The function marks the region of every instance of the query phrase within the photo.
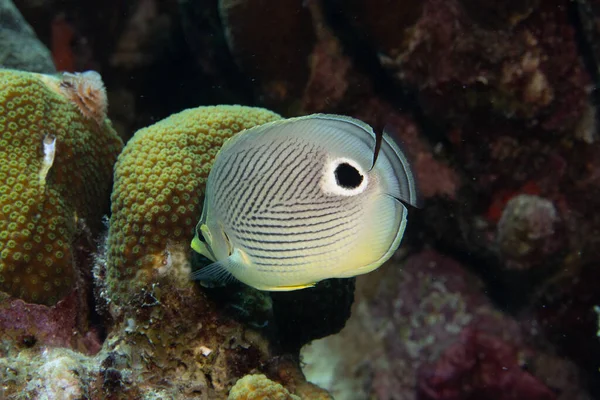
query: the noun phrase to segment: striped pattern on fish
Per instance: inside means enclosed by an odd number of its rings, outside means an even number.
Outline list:
[[[401,151],[386,135],[378,139],[369,126],[357,120],[341,116],[319,114],[275,122],[241,132],[224,144],[209,175],[203,211],[192,247],[216,263],[196,272],[193,277],[200,280],[223,279],[231,275],[242,282],[263,290],[291,290],[310,286],[322,279],[353,276],[376,268],[389,258],[399,245],[406,222],[406,208],[401,201],[417,205],[416,189],[409,165]]]

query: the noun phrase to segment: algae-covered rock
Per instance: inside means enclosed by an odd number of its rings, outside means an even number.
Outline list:
[[[56,71],[49,51],[37,38],[33,30],[14,5],[11,0],[0,0],[0,67],[5,68],[11,68],[26,71],[45,73],[52,73]]]

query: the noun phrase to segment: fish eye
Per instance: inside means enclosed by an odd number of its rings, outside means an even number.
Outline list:
[[[196,234],[198,238],[201,242],[206,243],[206,240],[203,234],[201,229],[201,225],[199,223],[196,228]]]
[[[358,170],[353,166],[345,162],[342,162],[335,168],[334,173],[337,184],[343,188],[348,189],[354,189],[358,188],[361,184],[364,178]]]

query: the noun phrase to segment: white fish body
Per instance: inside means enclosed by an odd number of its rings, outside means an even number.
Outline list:
[[[226,142],[218,154],[208,179],[203,210],[192,245],[193,249],[216,262],[194,273],[194,278],[202,280],[221,280],[233,277],[257,289],[275,291],[293,290],[311,286],[323,279],[355,276],[372,271],[388,260],[399,246],[406,224],[407,210],[402,201],[415,206],[418,200],[413,176],[408,163],[400,148],[384,133],[379,141],[371,127],[357,119],[336,115],[316,114],[302,117],[276,121],[241,132]]]

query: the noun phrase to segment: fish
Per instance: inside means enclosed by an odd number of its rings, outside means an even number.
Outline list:
[[[398,248],[406,227],[408,210],[406,206],[421,207],[415,180],[406,155],[388,133],[376,134],[371,126],[355,118],[331,114],[314,114],[305,116],[280,120],[244,130],[227,140],[217,154],[207,181],[203,208],[191,245],[193,250],[214,262],[192,273],[192,280],[225,283],[234,279],[262,291],[289,291],[311,287],[323,279],[352,277],[373,271],[389,259]]]

